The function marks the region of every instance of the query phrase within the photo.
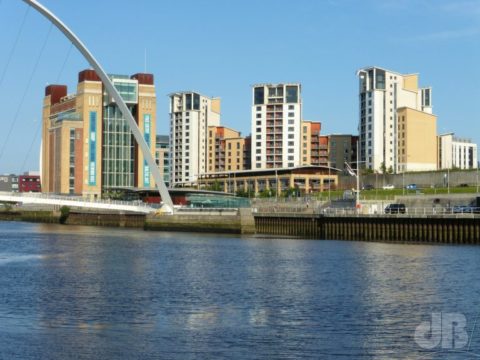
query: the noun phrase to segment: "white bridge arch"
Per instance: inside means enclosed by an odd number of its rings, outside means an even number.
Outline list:
[[[91,53],[75,34],[55,15],[49,10],[37,1],[33,0],[22,0],[45,17],[67,37],[80,52],[96,72],[100,78],[110,96],[112,96],[121,112],[127,121],[134,136],[136,141],[140,148],[153,176],[163,202],[166,207],[166,212],[173,212],[173,204],[167,188],[163,180],[159,170],[147,144],[142,135],[134,119],[127,106],[106,73],[98,62]]]

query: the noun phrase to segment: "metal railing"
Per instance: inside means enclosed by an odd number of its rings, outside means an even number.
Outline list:
[[[405,211],[401,210],[387,210],[383,209],[379,211],[367,211],[354,208],[331,208],[317,209],[316,213],[326,216],[338,217],[345,216],[379,217],[377,216],[388,217],[454,217],[463,218],[467,217],[469,218],[480,217],[480,208],[462,209],[457,209],[454,207],[450,208],[432,207],[411,207],[409,208],[405,208]]]

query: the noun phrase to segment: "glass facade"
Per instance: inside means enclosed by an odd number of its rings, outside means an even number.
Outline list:
[[[255,105],[260,104],[264,104],[264,88],[262,87],[256,87],[254,91],[254,103]]]
[[[97,127],[97,111],[91,111],[89,115],[90,130],[89,145],[89,169],[88,184],[92,186],[96,185],[96,149]]]
[[[193,109],[196,110],[200,110],[200,98],[199,94],[193,94]]]
[[[298,101],[298,86],[286,86],[286,102],[289,103],[297,103]]]
[[[378,89],[384,90],[385,88],[385,71],[380,69],[376,69],[376,84],[375,88]]]
[[[103,134],[103,156],[102,183],[104,188],[115,187],[134,187],[134,139],[128,124],[122,115],[117,106],[112,104],[104,107],[104,112],[103,125],[104,129]],[[129,106],[131,112],[134,106]]]
[[[149,114],[144,114],[144,138],[149,148],[151,147],[151,115]],[[144,187],[150,187],[150,168],[146,160],[144,160],[144,171],[143,182]]]
[[[138,91],[137,84],[133,82],[126,82],[113,79],[113,83],[115,87],[121,96],[123,100],[127,103],[137,103],[138,101]]]
[[[185,97],[185,110],[192,110],[192,94],[186,94]]]

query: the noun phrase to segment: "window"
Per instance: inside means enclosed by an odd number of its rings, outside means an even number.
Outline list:
[[[256,128],[257,133],[258,132],[261,132],[261,128]]]
[[[288,127],[288,131],[291,132],[295,131],[294,130],[294,127]]]
[[[295,106],[293,105],[289,105],[288,108],[288,110],[294,110]]]
[[[288,139],[294,139],[294,134],[288,134]]]
[[[286,86],[286,102],[289,103],[297,103],[298,101],[298,86]]]
[[[256,135],[256,139],[259,140],[261,139],[261,135]]]
[[[256,125],[259,126],[261,125],[261,121],[256,121]]]
[[[261,118],[261,113],[257,113],[256,116],[256,118]]]
[[[294,156],[288,156],[288,160],[290,161],[294,160]]]
[[[258,147],[262,146],[261,145],[261,142],[257,142],[256,145]]]
[[[264,103],[264,88],[262,87],[258,87],[254,89],[254,101],[255,105]]]
[[[256,109],[257,111],[261,111],[261,106],[257,106]]]

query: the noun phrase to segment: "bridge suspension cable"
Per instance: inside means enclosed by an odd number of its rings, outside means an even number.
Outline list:
[[[45,39],[40,50],[40,52],[36,59],[34,66],[28,80],[27,85],[24,91],[16,111],[14,116],[11,121],[10,126],[5,139],[0,150],[0,159],[2,158],[6,147],[14,127],[16,123],[26,97],[31,85],[32,80],[35,74],[47,43],[50,36],[53,27],[52,23],[49,27],[46,38]]]
[[[28,150],[25,156],[19,173],[22,173],[24,170],[27,162],[30,157],[33,147],[36,141],[41,128],[42,128],[42,120],[40,120],[37,125],[34,136],[31,142]],[[61,76],[69,58],[73,45],[71,42],[70,45],[64,60],[57,76],[56,83],[58,84],[61,78]]]
[[[1,76],[0,79],[0,88],[2,84],[10,64],[16,49],[18,43],[25,24],[29,11],[30,8],[28,6],[24,14],[20,27],[18,31],[12,47],[7,58],[7,63],[6,63]],[[1,4],[1,0],[0,0],[0,6]]]

